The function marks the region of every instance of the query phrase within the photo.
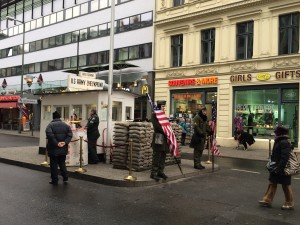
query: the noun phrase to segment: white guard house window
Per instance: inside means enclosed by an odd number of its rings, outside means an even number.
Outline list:
[[[50,105],[46,105],[45,107],[44,105],[44,115],[43,119],[48,120],[52,120],[51,106]]]
[[[121,121],[122,119],[122,102],[113,101],[112,106],[112,121]]]
[[[55,106],[55,110],[60,114],[62,119],[65,120],[69,119],[69,114],[70,116],[69,110],[69,106]]]
[[[96,104],[88,104],[90,105],[86,105],[86,119],[89,119],[90,115],[91,109],[97,109]],[[97,113],[98,115],[98,112]]]
[[[131,110],[132,112],[131,107],[126,107],[126,120],[131,120],[132,119]]]
[[[77,120],[82,120],[82,105],[73,105],[72,113],[73,115],[76,114],[77,118]]]

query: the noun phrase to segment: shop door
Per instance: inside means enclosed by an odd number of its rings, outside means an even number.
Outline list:
[[[289,134],[292,144],[294,144],[295,147],[298,147],[298,103],[282,103],[281,108],[281,124],[286,127],[289,128]]]

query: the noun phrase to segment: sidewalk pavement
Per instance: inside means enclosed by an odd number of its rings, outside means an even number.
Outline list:
[[[79,167],[68,167],[69,175],[70,177],[113,186],[134,187],[149,186],[195,176],[198,176],[202,174],[213,172],[212,164],[204,164],[207,169],[201,170],[197,170],[193,168],[193,157],[193,149],[187,146],[183,146],[181,149],[182,154],[181,165],[184,175],[182,175],[177,165],[166,166],[165,171],[169,178],[166,181],[162,180],[157,182],[150,178],[150,172],[149,170],[138,172],[133,171],[131,175],[137,177],[137,181],[127,181],[123,179],[130,174],[127,170],[113,169],[112,164],[99,163],[95,165],[88,165],[83,167],[88,170],[83,174],[75,172]],[[31,146],[29,147],[20,147],[0,148],[0,162],[46,172],[50,173],[50,168],[39,165],[45,161],[45,156],[38,154],[39,146]],[[222,156],[214,156],[217,157],[223,157],[240,158],[256,160],[267,160],[269,153],[268,151],[251,148],[248,151],[238,150],[228,147],[219,147]],[[4,134],[37,138],[39,138],[39,132],[37,131],[33,132],[33,137],[31,132],[23,132],[20,134],[16,131],[12,131],[0,130],[0,133]],[[219,170],[219,166],[215,164],[214,167],[214,172]],[[204,150],[204,155],[208,155],[208,150]]]

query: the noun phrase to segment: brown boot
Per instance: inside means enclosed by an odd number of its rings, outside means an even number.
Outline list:
[[[273,199],[275,195],[277,187],[277,184],[271,184],[273,183],[269,184],[266,192],[262,200],[260,201],[259,202],[260,206],[265,207],[271,207]]]
[[[294,209],[294,204],[293,195],[291,187],[291,185],[282,185],[282,187],[285,197],[285,204],[280,208],[283,210],[290,210]]]

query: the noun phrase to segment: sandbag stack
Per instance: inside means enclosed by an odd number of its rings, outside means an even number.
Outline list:
[[[121,169],[125,169],[127,168],[128,148],[128,141],[129,123],[125,122],[118,122],[117,124],[116,122],[113,130],[114,134],[113,139],[113,143],[116,147],[113,149],[112,154],[112,159],[113,167],[116,168]]]
[[[153,131],[151,127],[151,123],[147,122],[131,122],[129,125],[129,134],[128,139],[130,145],[130,141],[132,138],[132,169],[139,171],[145,170],[151,168],[152,160],[152,152],[151,143],[152,139]],[[128,155],[127,164],[129,168],[130,160],[130,146],[129,144],[128,153],[127,157]]]

